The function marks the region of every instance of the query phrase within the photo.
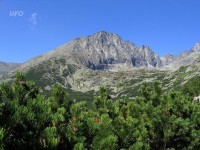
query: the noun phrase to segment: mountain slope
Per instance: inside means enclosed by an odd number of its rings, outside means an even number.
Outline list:
[[[134,98],[136,96],[136,92],[139,86],[143,82],[151,83],[156,80],[160,81],[164,87],[164,91],[168,90],[174,87],[180,86],[193,76],[197,70],[195,64],[198,64],[198,59],[200,51],[200,44],[196,44],[191,50],[184,52],[177,56],[169,55],[162,57],[160,57],[147,46],[136,47],[134,44],[127,41],[123,41],[119,35],[102,31],[90,36],[75,39],[47,53],[32,59],[26,62],[16,69],[3,76],[4,79],[14,78],[14,74],[18,71],[24,72],[27,78],[33,80],[38,84],[43,87],[43,91],[47,93],[51,89],[53,84],[58,83],[75,95],[86,93],[93,93],[97,91],[100,85],[104,85],[108,88],[111,95],[116,95],[120,97],[130,97]],[[184,72],[186,67],[190,69],[193,65],[193,71]]]

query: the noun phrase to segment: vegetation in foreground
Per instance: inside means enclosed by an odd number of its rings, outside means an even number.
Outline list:
[[[36,86],[34,82],[30,81],[26,81],[23,74],[17,72],[16,79],[12,84],[2,83],[0,86],[0,149],[53,149],[73,149],[78,150],[87,149],[104,150],[121,149],[146,150],[150,149],[155,150],[178,149],[187,149],[196,150],[200,149],[200,103],[193,101],[193,97],[199,90],[197,82],[200,83],[199,77],[195,82],[193,81],[178,92],[172,90],[162,95],[160,83],[156,82],[150,86],[144,84],[138,89],[139,95],[135,100],[129,101],[125,99],[121,99],[114,101],[107,94],[105,88],[101,87],[98,95],[94,97],[93,104],[94,108],[88,108],[85,102],[77,102],[68,98],[68,93],[60,86],[57,83],[52,90],[52,96],[47,99],[40,92],[40,88]],[[192,83],[195,83],[194,90]]]

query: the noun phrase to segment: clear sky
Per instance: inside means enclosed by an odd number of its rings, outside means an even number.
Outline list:
[[[119,34],[124,40],[128,40],[136,44],[138,47],[142,45],[147,45],[151,47],[151,49],[161,56],[169,53],[174,54],[179,54],[182,50],[187,50],[193,47],[195,43],[200,42],[200,0],[0,0],[0,61],[13,62],[23,62],[31,58],[51,50],[79,36],[83,37],[97,32],[102,30]]]

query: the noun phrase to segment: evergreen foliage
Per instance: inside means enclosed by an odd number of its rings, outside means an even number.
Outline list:
[[[194,77],[185,84],[182,89],[183,93],[184,93],[191,96],[198,96],[200,89],[200,76],[195,76],[197,77]]]
[[[0,149],[17,149],[21,150],[26,149],[50,149],[54,150],[59,149],[73,149],[78,150],[87,149],[102,150],[127,149],[146,150],[150,149],[155,150],[160,150],[175,149],[179,150],[183,149],[196,150],[200,149],[200,103],[193,101],[193,96],[199,94],[199,80],[194,82],[188,83],[181,91],[171,91],[163,94],[161,91],[161,86],[159,82],[155,82],[151,86],[144,83],[138,90],[139,96],[132,100],[121,99],[113,101],[104,87],[100,87],[99,93],[94,97],[93,104],[93,108],[88,108],[85,101],[78,102],[69,99],[68,94],[60,85],[56,84],[52,90],[52,96],[47,99],[40,93],[40,88],[36,86],[34,82],[26,80],[23,74],[17,72],[16,79],[12,84],[4,83],[0,83]]]

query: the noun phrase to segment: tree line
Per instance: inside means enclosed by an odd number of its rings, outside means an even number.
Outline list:
[[[193,96],[189,91],[196,92],[197,84],[194,86],[196,90],[192,90],[192,84],[188,84],[183,89],[178,91],[172,90],[166,93],[162,93],[161,83],[155,81],[152,85],[142,84],[138,90],[139,94],[134,100],[120,99],[113,101],[111,97],[107,94],[106,88],[100,87],[99,93],[93,98],[93,108],[87,107],[87,103],[83,101],[79,102],[68,98],[68,93],[59,84],[55,84],[52,89],[52,95],[47,98],[40,92],[42,90],[32,81],[27,81],[22,73],[17,73],[14,83],[0,83],[0,149],[18,149],[23,150],[27,149],[31,150],[44,149],[71,149],[80,150],[84,149],[105,150],[125,149],[136,150],[182,150],[200,150],[200,104],[193,101]]]

